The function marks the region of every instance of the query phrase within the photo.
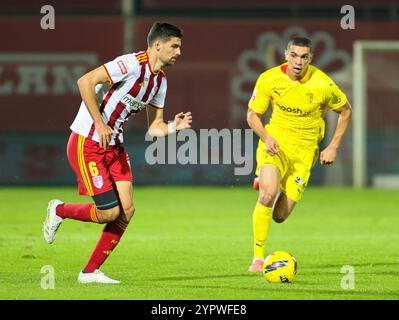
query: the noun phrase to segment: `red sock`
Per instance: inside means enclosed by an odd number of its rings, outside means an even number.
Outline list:
[[[59,217],[63,218],[68,218],[76,220],[94,222],[99,224],[99,221],[96,212],[96,208],[95,204],[91,203],[84,204],[62,204],[56,207],[56,213]]]
[[[105,225],[101,236],[87,264],[84,269],[84,272],[91,273],[95,270],[100,268],[100,267],[105,261],[114,249],[118,243],[124,232],[128,224],[120,219],[119,218],[114,221]]]

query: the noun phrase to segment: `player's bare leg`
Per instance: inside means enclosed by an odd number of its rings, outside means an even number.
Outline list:
[[[115,207],[109,209],[103,210],[96,208],[96,213],[98,220],[100,224],[108,223],[112,222],[116,220],[120,214],[120,210],[119,206],[115,206]]]
[[[131,182],[129,181],[117,181],[116,183],[116,187],[119,195],[119,199],[121,204],[122,209],[119,217],[120,217],[124,222],[129,223],[133,216],[135,212],[135,209],[133,199],[133,187]]]
[[[263,206],[272,207],[279,192],[279,186],[281,177],[279,169],[275,166],[269,165],[264,165],[259,170],[259,192],[258,203],[262,204]]]
[[[269,230],[271,219],[271,213],[274,202],[279,191],[280,173],[278,167],[267,165],[261,167],[259,171],[259,195],[257,203],[253,212],[253,234],[254,240],[253,244],[254,248],[254,257],[251,265],[248,270],[250,272],[256,272],[261,271],[264,259],[264,249],[265,243]]]
[[[100,283],[118,283],[121,281],[114,280],[107,277],[99,270],[100,267],[116,247],[135,212],[133,201],[133,189],[130,181],[119,181],[115,183],[119,199],[119,216],[111,222],[107,223],[97,244],[88,262],[83,271],[79,274],[78,281],[80,283],[91,283],[95,282]]]
[[[296,202],[286,196],[284,193],[280,193],[280,195],[278,196],[273,209],[273,220],[278,223],[281,223],[286,220],[293,210],[296,204]]]

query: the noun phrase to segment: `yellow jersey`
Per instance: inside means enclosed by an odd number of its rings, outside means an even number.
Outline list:
[[[268,108],[270,102],[272,106],[272,113],[269,122],[265,127],[266,131],[282,146],[286,149],[297,149],[303,147],[316,147],[324,136],[325,124],[323,119],[327,107],[333,110],[337,109],[343,106],[347,101],[346,95],[341,91],[331,78],[314,66],[309,65],[307,72],[301,80],[297,81],[291,80],[287,74],[287,63],[281,65],[268,70],[261,74],[258,79],[252,96],[248,105],[251,109],[260,114],[264,114]]]

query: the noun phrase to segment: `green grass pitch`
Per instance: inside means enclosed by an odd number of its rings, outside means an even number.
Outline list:
[[[0,188],[0,247],[0,299],[85,299],[180,300],[225,299],[229,300],[294,299],[399,299],[399,221],[396,190],[356,190],[340,188],[309,188],[289,219],[282,224],[272,223],[266,251],[283,250],[292,253],[298,261],[298,273],[296,282],[291,284],[268,284],[260,274],[250,274],[246,271],[252,257],[252,235],[251,216],[258,194],[249,187],[139,187],[135,189],[136,214],[117,248],[101,268],[110,277],[123,281],[120,285],[78,285],[77,275],[86,262],[100,234],[102,226],[70,220],[64,221],[53,244],[49,245],[43,240],[41,231],[48,200],[57,197],[67,202],[89,202],[90,198],[78,196],[74,187],[54,187]],[[343,289],[340,282],[345,275],[340,269],[345,265],[354,267],[355,289]],[[42,289],[41,281],[48,273],[41,273],[42,266],[53,266],[55,273],[54,289]]]

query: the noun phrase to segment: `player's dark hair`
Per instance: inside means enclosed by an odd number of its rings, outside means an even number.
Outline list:
[[[313,47],[312,42],[311,40],[305,37],[294,37],[288,42],[287,49],[289,49],[291,45],[299,46],[303,47],[307,47],[310,48],[311,51],[313,51]]]
[[[163,42],[167,42],[171,37],[176,37],[181,39],[183,36],[183,31],[179,28],[171,24],[163,22],[156,21],[152,26],[148,34],[147,39],[147,43],[149,47],[151,47],[154,41],[160,38]]]

